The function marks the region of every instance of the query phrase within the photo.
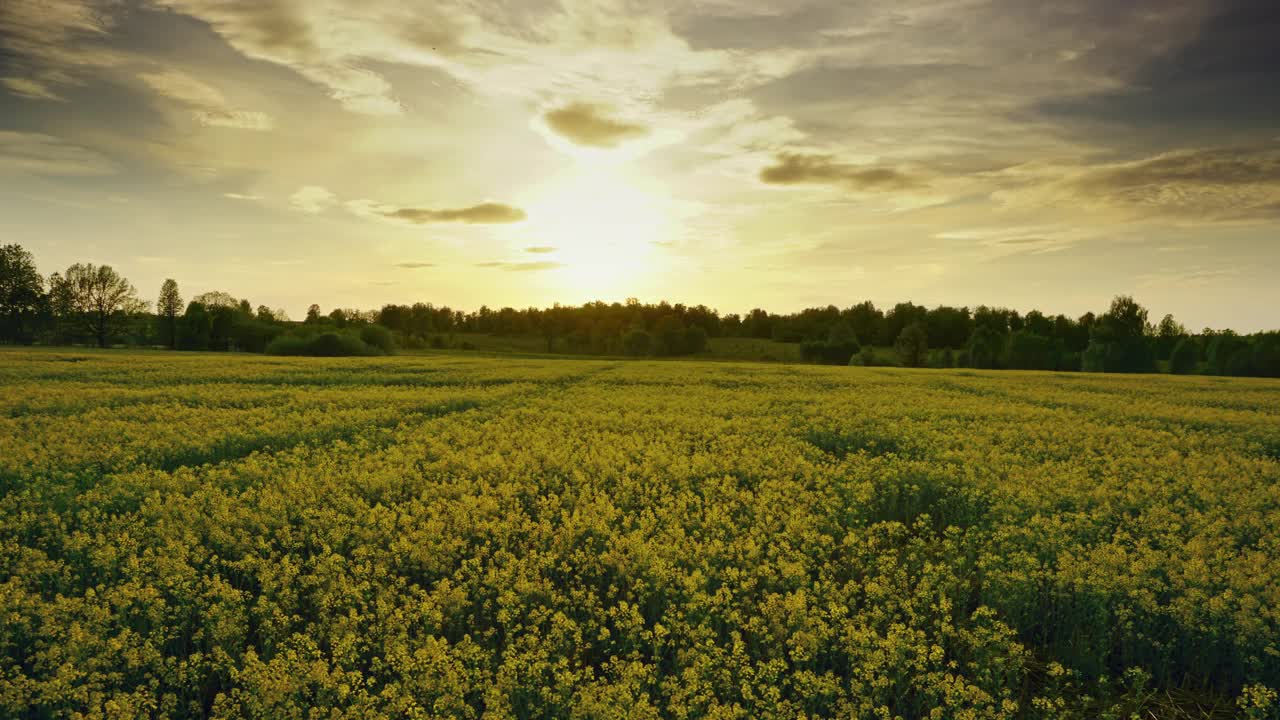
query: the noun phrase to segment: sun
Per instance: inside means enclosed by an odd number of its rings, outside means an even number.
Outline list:
[[[618,166],[607,166],[579,167],[543,185],[529,204],[529,221],[521,231],[538,244],[556,247],[555,252],[546,256],[559,265],[551,275],[558,284],[583,298],[600,298],[633,292],[663,270],[659,243],[669,242],[673,229],[669,203],[660,191],[631,178]]]

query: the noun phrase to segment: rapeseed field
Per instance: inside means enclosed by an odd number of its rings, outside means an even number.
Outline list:
[[[698,363],[423,357],[344,359],[44,350],[0,352],[0,716],[20,718],[1048,718],[1276,718],[1280,712],[1280,384],[1268,380]]]

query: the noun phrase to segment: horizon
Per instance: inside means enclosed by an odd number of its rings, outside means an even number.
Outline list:
[[[742,314],[757,306],[777,314],[858,303],[1004,307],[1074,317],[1103,311],[1115,295],[1132,295],[1157,318],[1170,313],[1190,329],[1274,330],[1280,298],[1280,48],[1280,7],[1265,0],[1107,3],[1100,0],[1035,8],[1017,0],[912,0],[887,10],[814,0],[779,9],[751,0],[675,3],[569,0],[562,3],[496,3],[482,12],[448,1],[408,11],[380,1],[351,16],[338,1],[243,3],[214,0],[15,0],[0,7],[0,237],[31,250],[44,276],[80,261],[116,267],[152,304],[164,278],[176,278],[185,297],[218,290],[301,317],[308,305],[365,309],[417,301],[468,309],[663,300]]]

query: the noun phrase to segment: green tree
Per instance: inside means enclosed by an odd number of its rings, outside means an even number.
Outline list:
[[[685,326],[678,316],[672,314],[668,314],[659,319],[654,329],[654,338],[656,342],[656,354],[667,356],[681,355],[685,353]]]
[[[1155,360],[1147,332],[1148,311],[1129,296],[1117,296],[1112,302],[1109,311],[1097,319],[1092,328],[1089,345],[1084,353],[1082,365],[1085,371],[1130,373],[1155,371]]]
[[[1003,335],[988,324],[984,324],[976,327],[967,344],[966,353],[968,366],[981,369],[993,369],[997,367]]]
[[[179,347],[185,350],[208,350],[210,346],[212,323],[210,314],[202,304],[192,301],[187,307],[179,325]]]
[[[1054,340],[1027,330],[1021,330],[1010,335],[1007,348],[1005,364],[1010,369],[1050,370],[1056,368],[1058,354]]]
[[[1162,360],[1169,359],[1175,347],[1186,334],[1185,328],[1173,318],[1172,314],[1167,314],[1162,319],[1155,330],[1156,353],[1157,357]]]
[[[928,346],[926,330],[920,322],[914,322],[904,327],[894,343],[895,350],[903,366],[910,367],[919,367],[924,364],[928,356]]]
[[[1193,339],[1184,336],[1175,346],[1169,358],[1170,366],[1170,372],[1174,374],[1194,374],[1199,364],[1199,347]]]
[[[689,354],[695,354],[703,352],[706,349],[708,336],[706,331],[701,325],[693,325],[686,329],[684,340],[685,351]]]
[[[627,355],[634,356],[642,356],[647,355],[650,349],[651,341],[650,335],[646,331],[639,327],[632,327],[623,337],[622,342],[624,351]]]
[[[138,299],[135,288],[110,266],[78,263],[69,267],[60,280],[59,292],[64,293],[69,306],[66,310],[82,323],[87,331],[96,341],[99,347],[106,347],[113,332],[127,315],[144,311],[147,305]]]
[[[166,279],[162,284],[156,308],[158,318],[160,318],[165,342],[171,349],[177,347],[178,325],[178,319],[182,309],[182,301],[176,281],[172,279]]]
[[[36,268],[33,256],[18,244],[0,246],[0,343],[30,343],[33,338],[36,322],[45,303],[44,282]]]

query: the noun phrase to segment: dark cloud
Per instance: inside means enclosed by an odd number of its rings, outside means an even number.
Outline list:
[[[413,269],[429,268],[437,266],[433,263],[421,262],[402,262],[395,265],[397,268]]]
[[[547,126],[551,131],[573,143],[584,146],[607,149],[616,147],[624,142],[648,135],[648,130],[645,126],[620,120],[610,117],[606,108],[586,103],[574,103],[545,113],[543,118]]]
[[[761,170],[759,177],[763,183],[775,185],[819,184],[839,186],[862,192],[902,190],[920,187],[925,184],[916,177],[892,167],[854,164],[838,162],[831,155],[813,155],[784,153],[777,156],[776,163]]]
[[[419,208],[404,208],[383,210],[379,213],[389,218],[417,224],[439,223],[500,224],[516,223],[525,220],[527,216],[523,210],[505,204],[488,202],[465,208],[436,210]]]
[[[524,262],[509,262],[489,261],[475,264],[477,267],[497,269],[516,272],[541,271],[555,269],[563,266],[563,263],[548,261]]]
[[[558,248],[551,246],[531,246],[525,248],[525,251],[534,254],[545,254],[555,252]]]
[[[824,44],[823,30],[840,26],[842,17],[850,13],[849,5],[803,5],[797,3],[793,6],[780,6],[775,12],[737,15],[702,13],[696,10],[683,14],[677,14],[673,19],[674,30],[688,41],[694,50],[719,49],[748,50],[764,50],[787,47],[812,47]]]
[[[1036,108],[1047,116],[1094,125],[1107,125],[1167,136],[1212,135],[1220,139],[1224,133],[1273,132],[1280,123],[1280,43],[1280,4],[1272,0],[1229,0],[1216,4],[1217,12],[1204,22],[1189,41],[1149,60],[1135,70],[1121,89],[1079,97],[1054,99],[1042,103]],[[1086,132],[1095,133],[1099,130],[1088,126]]]

